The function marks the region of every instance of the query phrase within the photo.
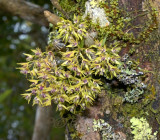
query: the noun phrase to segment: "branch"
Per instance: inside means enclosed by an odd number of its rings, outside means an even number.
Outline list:
[[[61,11],[63,15],[64,14],[66,17],[67,19],[68,17],[67,13],[63,10],[58,1],[59,0],[50,0],[54,7],[56,7],[58,11],[59,9],[60,13]]]
[[[44,12],[45,17],[47,18],[48,22],[53,24],[56,25],[59,21],[60,23],[60,18],[54,14],[46,10]]]
[[[12,15],[16,15],[22,18],[23,19],[27,20],[40,25],[44,26],[48,26],[49,24],[43,13],[44,13],[45,8],[44,10],[42,7],[41,7],[35,4],[22,0],[0,0],[0,10],[3,11],[11,13]],[[60,18],[58,16],[54,15],[56,18]]]
[[[51,129],[52,124],[51,122],[52,106],[46,107],[42,107],[38,106],[36,113],[35,123],[33,137],[32,135],[32,140],[47,140],[49,137]]]

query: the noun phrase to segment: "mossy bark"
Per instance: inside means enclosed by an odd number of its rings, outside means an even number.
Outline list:
[[[134,56],[132,57],[140,61],[140,66],[144,69],[151,71],[145,81],[151,89],[152,93],[150,96],[145,96],[146,100],[141,101],[141,99],[138,103],[132,104],[122,104],[120,98],[112,96],[112,97],[108,95],[107,91],[103,91],[103,92],[97,100],[92,107],[88,108],[83,114],[83,115],[78,117],[75,123],[75,133],[79,134],[79,139],[86,140],[98,140],[102,139],[100,133],[94,132],[93,129],[93,119],[103,119],[109,123],[117,134],[119,134],[119,139],[123,139],[132,140],[133,138],[131,134],[130,123],[130,118],[135,116],[140,117],[145,117],[148,121],[150,125],[153,129],[153,132],[158,131],[157,139],[160,139],[160,133],[159,129],[160,125],[160,100],[159,102],[160,94],[160,35],[159,37],[160,30],[160,26],[159,22],[158,29],[154,31],[150,37],[150,41],[146,45],[138,47]],[[121,0],[119,4],[129,12],[134,11],[135,17],[139,14],[139,11],[144,11],[144,5],[150,4],[159,10],[160,5],[160,1],[158,0],[153,1],[149,0]],[[132,24],[137,25],[143,23],[147,20],[147,17],[137,17],[136,21]],[[121,50],[121,55],[129,52],[129,46]],[[160,14],[158,18],[160,22]],[[136,29],[135,32],[136,34]],[[69,131],[68,134],[69,136]]]

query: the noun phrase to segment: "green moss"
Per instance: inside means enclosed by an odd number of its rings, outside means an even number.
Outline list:
[[[76,1],[70,0],[59,0],[59,2],[64,11],[66,12],[69,17],[69,19],[72,19],[74,14],[82,15],[83,11],[84,13],[85,7],[85,2],[88,0],[74,0]]]

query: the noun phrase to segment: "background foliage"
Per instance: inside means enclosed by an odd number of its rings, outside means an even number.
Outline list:
[[[32,107],[31,104],[29,106],[26,101],[20,96],[28,86],[25,76],[22,76],[16,68],[17,66],[17,62],[20,62],[24,61],[24,57],[23,53],[28,53],[32,49],[39,47],[44,50],[47,40],[48,29],[45,27],[33,24],[31,22],[25,21],[21,19],[16,16],[13,16],[7,13],[0,11],[0,32],[1,30],[0,39],[0,140],[16,140],[21,139],[26,140],[31,139],[33,131],[35,114],[36,107]],[[60,128],[53,128],[52,135],[51,133],[52,139],[63,139],[64,137],[63,132],[65,131]],[[33,0],[27,0],[43,7],[47,9],[51,9],[50,1],[38,0],[39,1]]]

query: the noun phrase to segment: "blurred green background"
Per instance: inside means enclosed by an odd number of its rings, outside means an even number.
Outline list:
[[[4,13],[0,10],[0,140],[30,140],[32,136],[34,125],[36,106],[32,106],[31,104],[27,104],[27,101],[22,98],[23,97],[19,94],[23,94],[28,87],[27,79],[15,68],[18,67],[17,63],[26,61],[23,53],[30,53],[30,49],[36,48],[38,47],[44,50],[47,43],[48,30],[46,27],[37,25],[19,18],[20,17],[9,15],[11,14]],[[51,140],[64,140],[64,127],[56,128],[53,124],[53,128],[51,134]],[[40,0],[27,0],[43,7],[52,10],[50,1]],[[53,117],[58,118],[58,112],[53,111]]]

